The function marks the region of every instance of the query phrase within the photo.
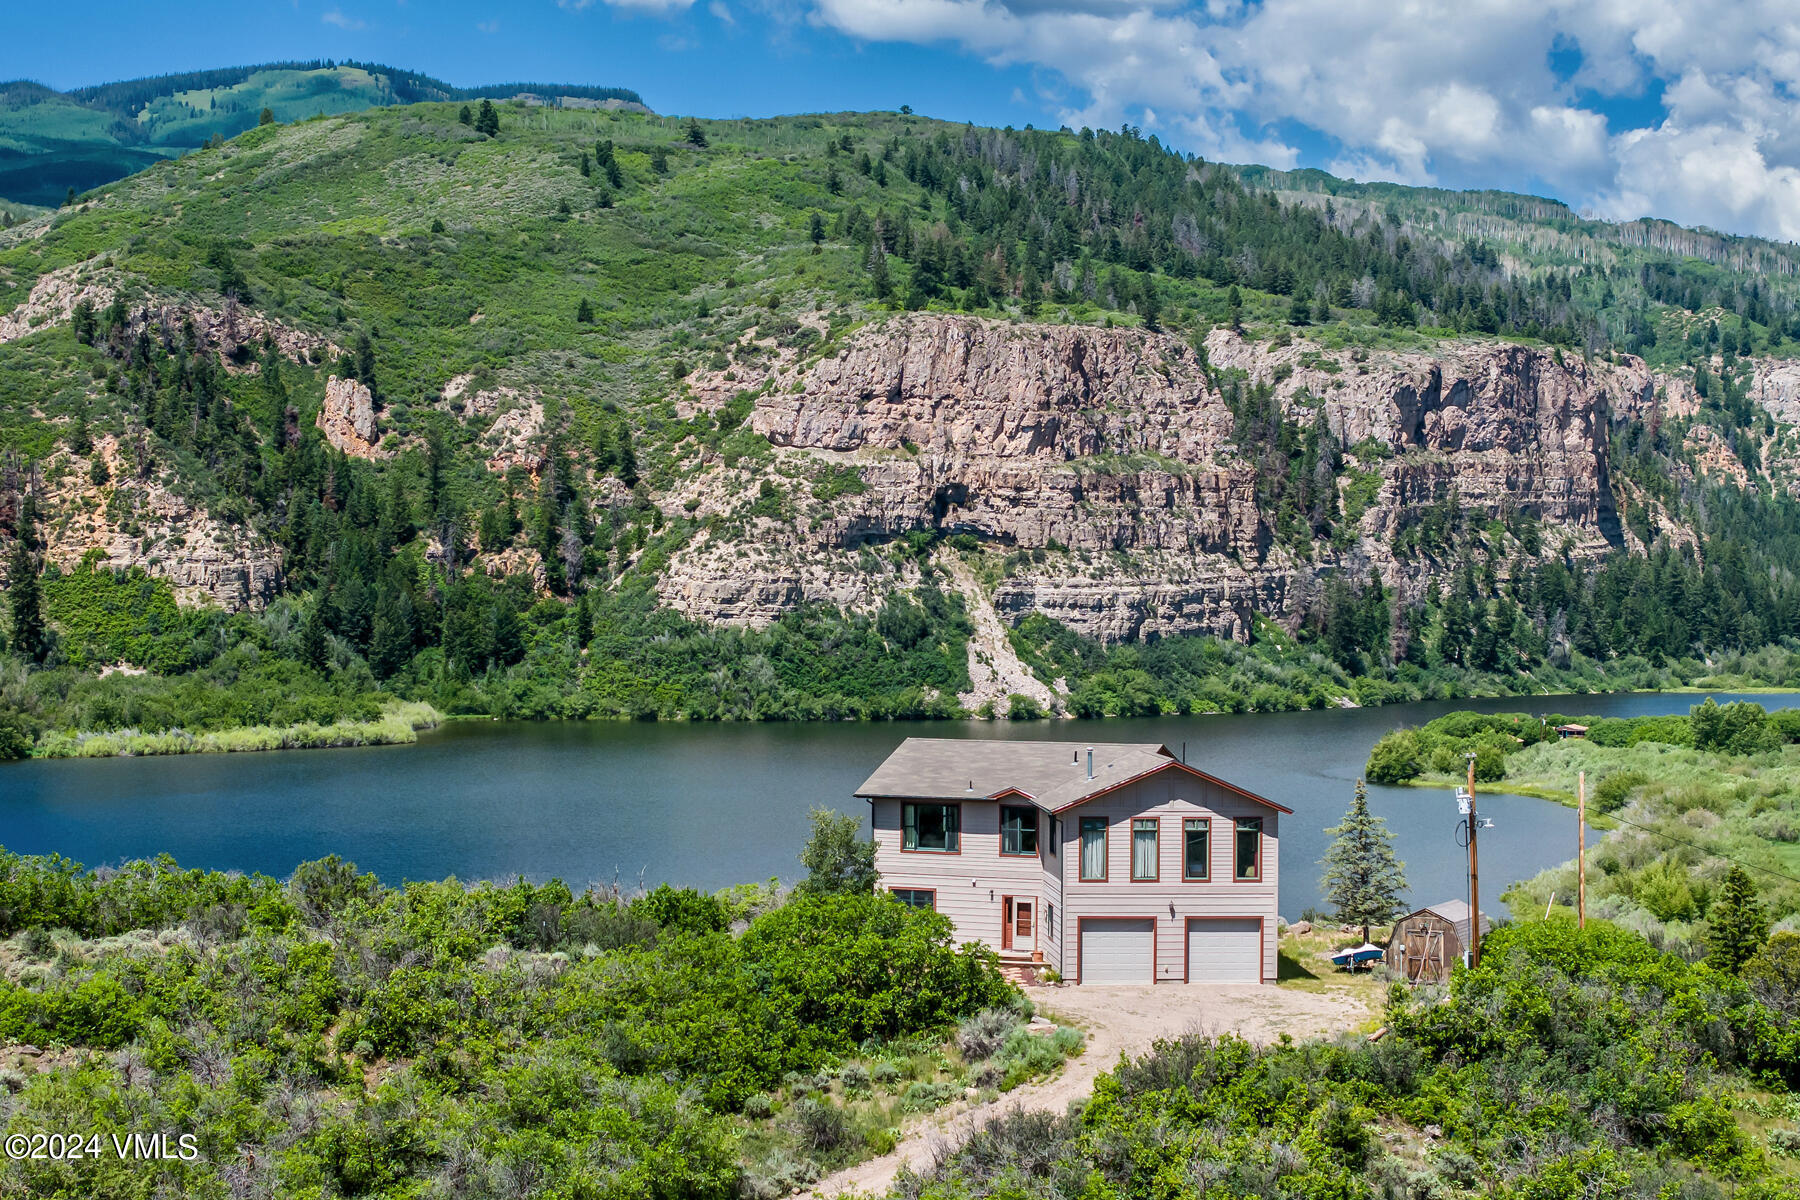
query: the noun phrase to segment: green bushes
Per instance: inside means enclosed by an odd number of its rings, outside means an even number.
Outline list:
[[[1792,1037],[1740,982],[1656,953],[1643,939],[1593,920],[1580,932],[1570,920],[1503,927],[1485,941],[1481,967],[1456,973],[1447,998],[1398,987],[1389,999],[1385,1038],[1255,1046],[1239,1038],[1188,1034],[1100,1076],[1091,1101],[1074,1116],[1016,1113],[989,1123],[900,1196],[936,1200],[1188,1195],[1328,1197],[1488,1195],[1556,1200],[1575,1195],[1784,1196],[1782,1177],[1738,1126],[1729,1096],[1758,1079],[1792,1081],[1800,1062]]]
[[[1603,814],[1615,811],[1622,807],[1632,791],[1648,783],[1650,778],[1643,772],[1631,769],[1612,771],[1600,780],[1593,793],[1592,800],[1595,810]]]

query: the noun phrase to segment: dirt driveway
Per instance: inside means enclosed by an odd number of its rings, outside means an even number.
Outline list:
[[[895,1152],[829,1176],[799,1196],[803,1200],[883,1193],[903,1165],[923,1173],[939,1154],[953,1148],[987,1120],[1013,1109],[1063,1111],[1071,1101],[1089,1095],[1095,1076],[1115,1065],[1121,1053],[1134,1056],[1144,1053],[1154,1041],[1194,1030],[1212,1034],[1233,1032],[1260,1043],[1272,1042],[1282,1032],[1301,1038],[1346,1031],[1367,1020],[1371,1012],[1359,998],[1341,991],[1306,991],[1269,986],[1168,985],[1044,987],[1024,989],[1047,1018],[1077,1024],[1088,1034],[1086,1050],[1054,1077],[1021,1087],[986,1104],[972,1106],[959,1102],[909,1123]]]

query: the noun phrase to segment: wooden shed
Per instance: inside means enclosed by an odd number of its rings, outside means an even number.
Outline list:
[[[1414,983],[1434,983],[1447,981],[1453,966],[1461,961],[1469,942],[1470,910],[1466,900],[1450,900],[1417,910],[1395,922],[1385,957],[1386,963]],[[1492,925],[1484,913],[1481,918],[1481,931],[1484,938]]]

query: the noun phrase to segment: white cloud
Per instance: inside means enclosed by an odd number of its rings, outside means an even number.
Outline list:
[[[736,25],[736,20],[729,7],[721,0],[712,0],[707,9],[714,18],[727,25]]]
[[[350,31],[363,30],[366,26],[364,21],[348,16],[338,9],[334,8],[323,13],[321,17],[322,22],[344,30]]]
[[[1300,156],[1283,131],[1299,124],[1330,143],[1328,169],[1359,178],[1543,189],[1614,216],[1662,215],[1739,231],[1800,239],[1800,21],[1789,0],[1358,0],[801,0],[819,24],[863,40],[952,44],[995,65],[1029,64],[1060,76],[1077,94],[1058,107],[1070,125],[1152,124],[1205,156],[1292,166]],[[1601,109],[1644,112],[1656,87],[1662,88],[1660,114],[1609,131]],[[1550,66],[1550,52],[1573,47],[1581,57],[1573,79],[1560,80]]]
[[[498,32],[500,28],[500,23],[496,20],[490,20],[477,23],[476,27],[479,32],[488,35],[492,35]]]
[[[695,0],[602,0],[608,7],[656,16],[668,16],[683,12],[692,7]],[[592,6],[595,0],[557,0],[558,6],[569,11],[581,12]]]

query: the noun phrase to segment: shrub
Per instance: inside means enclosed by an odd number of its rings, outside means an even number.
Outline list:
[[[828,1153],[842,1146],[850,1136],[850,1124],[847,1114],[827,1100],[806,1097],[796,1103],[793,1113],[795,1133],[802,1146],[816,1153]]]
[[[1382,785],[1402,784],[1420,775],[1423,769],[1420,739],[1416,730],[1396,730],[1384,736],[1374,747],[1367,764],[1365,774],[1370,782]]]
[[[1595,789],[1592,798],[1593,805],[1596,811],[1603,814],[1621,809],[1632,791],[1650,782],[1649,777],[1643,772],[1631,769],[1613,771],[1603,778]]]
[[[1011,1009],[994,1008],[982,1011],[959,1023],[956,1039],[957,1048],[965,1060],[972,1062],[988,1058],[994,1055],[1018,1025],[1018,1019]]]
[[[664,931],[686,933],[705,933],[723,931],[729,924],[729,913],[723,901],[690,888],[675,888],[665,883],[632,903],[631,908],[653,921]]]

